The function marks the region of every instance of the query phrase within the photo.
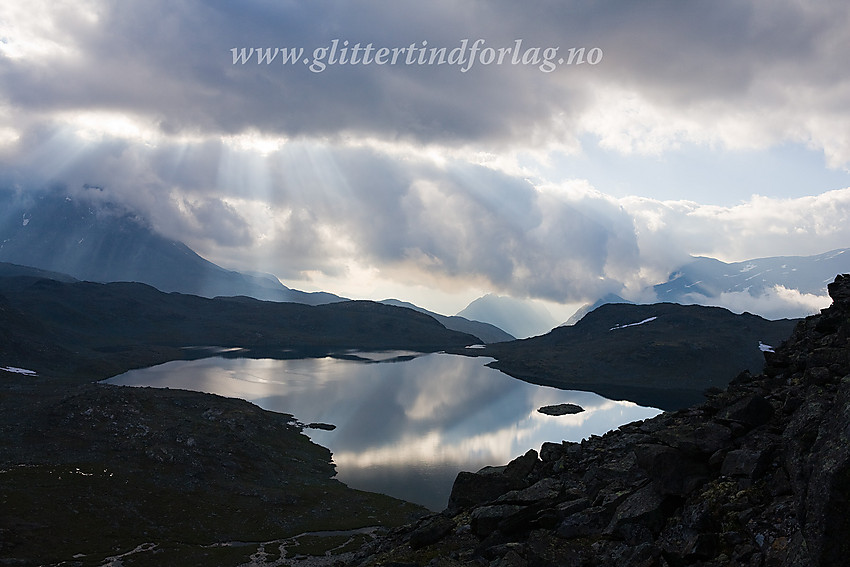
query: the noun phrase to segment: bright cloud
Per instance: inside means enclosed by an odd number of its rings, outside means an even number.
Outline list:
[[[59,185],[74,193],[92,185],[103,188],[103,196],[143,212],[158,230],[226,266],[272,272],[296,286],[324,286],[340,294],[395,294],[429,287],[447,296],[491,292],[561,303],[586,301],[608,293],[634,296],[696,253],[731,260],[773,255],[812,254],[849,245],[850,189],[816,186],[801,188],[795,198],[779,198],[769,186],[754,186],[734,204],[718,205],[709,191],[691,189],[693,178],[681,178],[681,200],[665,201],[649,195],[624,195],[602,182],[557,169],[558,158],[598,149],[651,160],[679,159],[691,148],[711,148],[726,156],[791,144],[822,154],[825,169],[850,167],[850,83],[845,58],[850,49],[850,7],[842,2],[613,3],[588,5],[577,1],[526,7],[507,2],[458,4],[444,1],[407,6],[402,16],[394,2],[270,4],[261,2],[209,3],[194,1],[63,2],[9,0],[0,7],[0,158],[5,186],[36,192]],[[337,39],[390,48],[423,45],[452,48],[480,38],[493,48],[514,46],[520,38],[526,48],[598,48],[605,56],[596,64],[562,66],[548,74],[531,65],[477,65],[467,72],[445,65],[336,65],[314,74],[306,64],[233,64],[232,47],[301,47],[309,54]],[[814,305],[808,298],[788,298],[777,292],[772,299]]]
[[[742,204],[728,207],[705,205],[690,201],[664,202],[643,198],[626,198],[621,200],[625,208],[634,216],[641,248],[648,256],[671,259],[684,253],[714,257],[726,261],[740,261],[745,259],[775,255],[808,255],[832,249],[846,247],[850,239],[850,188],[825,192],[815,196],[792,199],[780,199],[757,195]]]
[[[687,297],[685,301],[696,304],[723,307],[735,313],[749,312],[758,314],[769,319],[792,318],[803,318],[817,313],[830,305],[832,301],[828,295],[820,295],[804,293],[777,285],[760,295],[754,295],[748,292],[726,292],[715,298],[709,298],[696,294]]]

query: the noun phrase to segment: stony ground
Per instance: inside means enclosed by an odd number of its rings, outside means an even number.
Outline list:
[[[335,555],[350,552],[380,531],[346,532],[376,526],[396,526],[423,514],[423,509],[388,497],[352,490],[332,478],[334,471],[329,451],[309,441],[292,416],[265,411],[247,402],[192,392],[123,387],[93,384],[74,387],[53,384],[49,376],[34,377],[0,371],[3,386],[0,406],[0,565],[280,565],[288,556],[334,550]],[[314,536],[312,542],[301,533],[341,529],[342,533]]]

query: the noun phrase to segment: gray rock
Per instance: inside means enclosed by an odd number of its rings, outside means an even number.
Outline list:
[[[667,500],[658,490],[654,484],[648,484],[629,495],[618,507],[605,532],[609,534],[619,533],[626,524],[638,524],[647,528],[656,533],[663,527],[664,519],[668,511],[665,505]]]
[[[713,558],[718,554],[720,547],[720,539],[716,533],[700,533],[692,536],[687,543],[685,549],[685,559],[690,561],[703,560],[707,560]]]
[[[508,535],[530,530],[539,527],[543,524],[550,528],[557,524],[558,520],[557,514],[552,508],[542,509],[536,505],[524,507],[520,510],[506,516],[498,524],[498,530],[503,533]]]
[[[582,510],[571,515],[563,520],[556,530],[556,535],[561,538],[566,539],[571,539],[586,536],[600,532],[605,525],[610,521],[610,516],[603,507],[590,507]]]
[[[760,450],[756,449],[742,449],[730,451],[724,460],[721,469],[721,474],[726,476],[741,477],[745,478],[751,481],[759,479],[765,472],[770,459],[770,451],[766,448]]]
[[[503,474],[512,479],[523,481],[532,472],[539,461],[537,450],[531,449],[523,455],[515,459],[508,464]]]
[[[503,503],[530,504],[553,501],[557,500],[563,490],[562,484],[558,479],[552,478],[544,478],[528,488],[509,492],[499,497],[498,501]]]
[[[471,524],[473,533],[481,537],[485,537],[497,529],[502,521],[510,517],[523,511],[525,507],[518,505],[499,504],[501,505],[494,505],[478,507],[471,513]]]
[[[850,366],[850,276],[840,277],[829,290],[836,302],[820,314],[799,322],[793,335],[767,359],[764,374],[746,374],[699,406],[666,414],[573,444],[545,443],[540,450],[541,460],[531,451],[502,468],[466,476],[467,496],[492,491],[484,506],[464,508],[460,522],[471,518],[477,535],[485,538],[439,564],[452,565],[455,558],[490,560],[492,565],[620,565],[648,567],[652,565],[718,567],[722,565],[785,566],[845,565],[850,551]],[[500,482],[498,490],[485,484]]]
[[[563,502],[557,505],[556,509],[562,517],[568,517],[589,507],[590,507],[591,503],[587,498],[579,498],[574,500]]]
[[[694,432],[694,444],[698,451],[709,456],[720,449],[728,446],[732,436],[731,429],[715,422],[709,422],[696,428]]]
[[[325,423],[319,422],[314,422],[306,425],[305,427],[309,429],[317,429],[322,430],[331,431],[336,429],[336,425],[332,424]]]

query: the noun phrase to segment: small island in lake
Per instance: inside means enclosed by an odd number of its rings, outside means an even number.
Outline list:
[[[559,416],[571,414],[576,414],[584,411],[584,408],[578,405],[570,403],[562,403],[564,404],[549,405],[540,407],[537,411],[544,414],[554,416]]]

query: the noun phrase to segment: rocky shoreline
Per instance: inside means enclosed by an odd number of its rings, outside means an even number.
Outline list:
[[[404,527],[362,548],[357,557],[357,566],[426,565],[436,566],[489,565],[496,567],[605,565],[664,566],[815,566],[844,565],[850,552],[850,516],[846,515],[850,491],[850,307],[850,275],[840,275],[827,287],[834,304],[799,323],[790,338],[774,352],[765,352],[765,371],[756,377],[744,371],[724,390],[715,390],[704,404],[627,425],[600,437],[595,436],[578,443],[547,443],[502,467],[458,475],[446,510]]]

